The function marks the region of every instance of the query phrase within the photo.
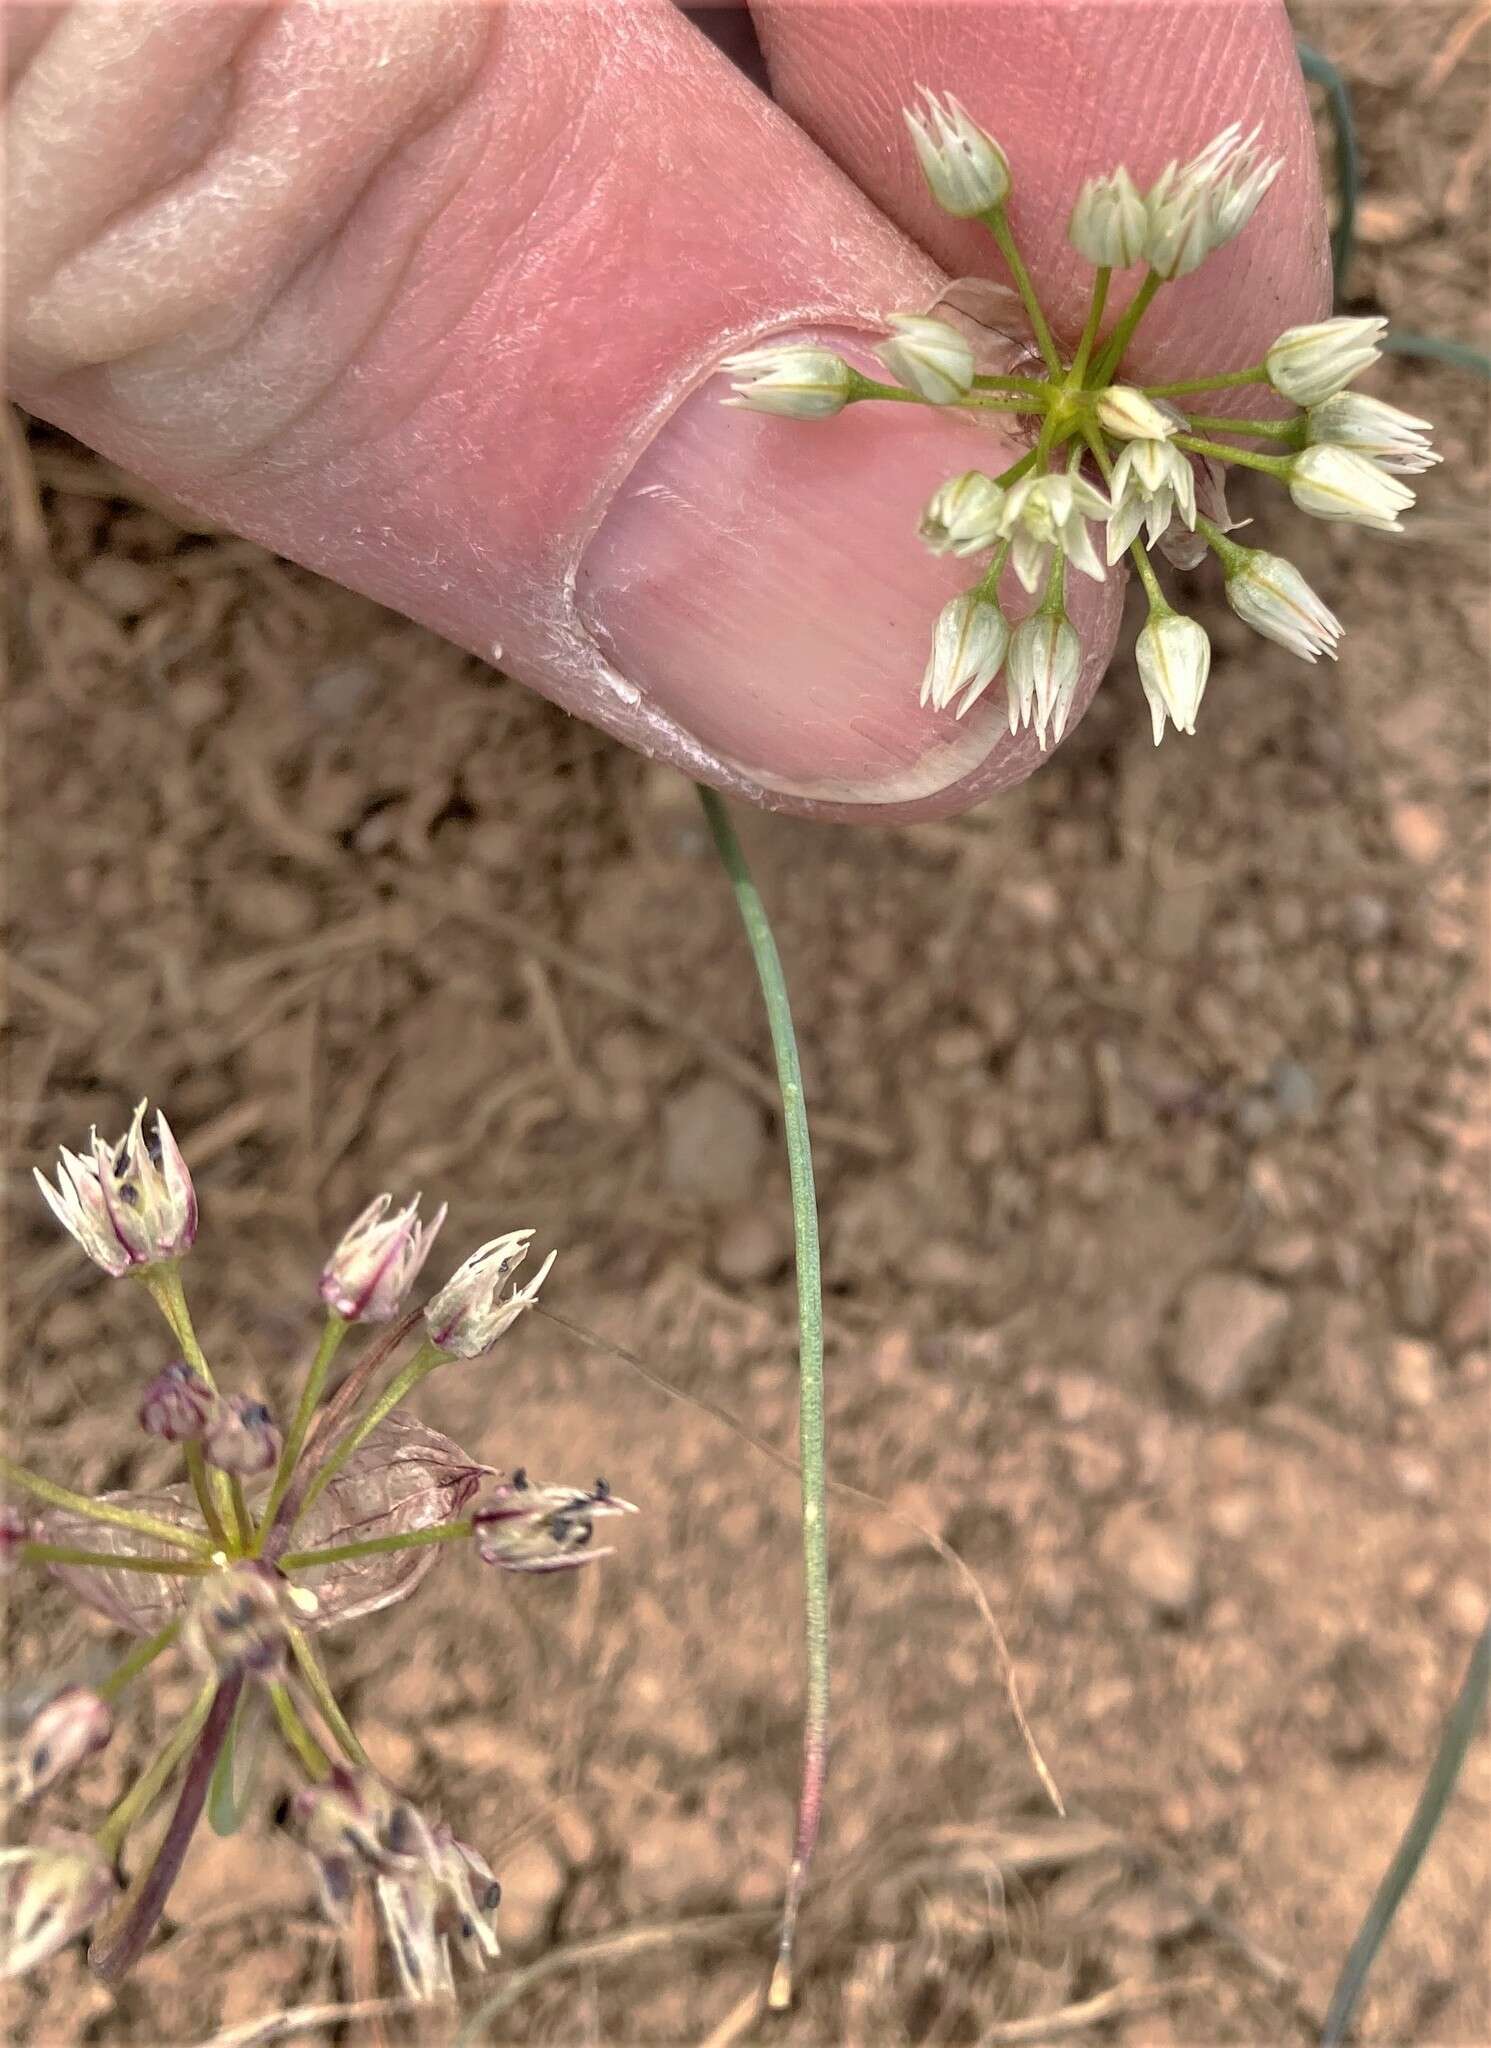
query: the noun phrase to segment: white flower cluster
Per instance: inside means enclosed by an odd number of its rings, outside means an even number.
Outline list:
[[[1086,325],[1071,361],[1061,359],[1004,213],[1012,181],[1006,153],[954,97],[923,91],[924,107],[904,115],[931,194],[955,217],[981,219],[992,231],[1026,306],[1046,376],[981,376],[968,338],[945,319],[893,312],[876,356],[894,382],[884,384],[824,346],[767,344],[726,359],[734,406],[814,420],[867,400],[925,403],[1026,423],[1033,446],[997,477],[972,468],[942,484],[923,510],[920,535],[936,554],[990,557],[983,576],[939,615],[921,688],[922,703],[963,717],[1003,672],[1012,732],[1031,725],[1042,749],[1066,728],[1083,670],[1082,647],[1064,606],[1068,570],[1100,581],[1122,557],[1131,556],[1151,603],[1135,652],[1158,743],[1168,723],[1192,733],[1212,661],[1206,632],[1166,603],[1148,554],[1155,547],[1188,568],[1212,551],[1220,561],[1229,605],[1249,626],[1308,661],[1336,653],[1342,626],[1287,560],[1231,540],[1223,477],[1229,463],[1273,476],[1303,512],[1394,533],[1415,495],[1399,478],[1437,463],[1426,420],[1346,388],[1381,356],[1382,318],[1337,318],[1286,329],[1255,365],[1146,387],[1119,379],[1126,351],[1148,305],[1163,284],[1189,273],[1244,229],[1284,168],[1234,122],[1190,160],[1169,163],[1145,193],[1124,168],[1084,183],[1070,217],[1069,239],[1097,271]],[[1146,273],[1110,329],[1103,326],[1112,272],[1142,263]],[[1254,387],[1297,408],[1290,418],[1273,402],[1255,419],[1225,410],[1232,395]],[[1000,583],[1006,568],[1038,605],[1018,623],[1005,615]]]

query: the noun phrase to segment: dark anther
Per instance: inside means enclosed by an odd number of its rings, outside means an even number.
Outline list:
[[[120,1177],[124,1174],[129,1158],[129,1141],[127,1136],[120,1144],[114,1158],[112,1169],[116,1177]]]
[[[526,1490],[528,1486],[528,1476],[526,1467],[519,1467],[512,1473],[511,1484],[514,1489],[519,1491]]]
[[[396,1855],[409,1854],[414,1834],[409,1808],[401,1805],[394,1808],[389,1817],[384,1836],[385,1846]]]
[[[30,1759],[32,1770],[39,1775],[45,1773],[51,1760],[52,1753],[48,1745],[44,1744],[35,1752]]]
[[[241,1411],[242,1419],[247,1426],[258,1428],[268,1423],[272,1417],[267,1405],[261,1402],[249,1402],[244,1404]]]
[[[502,1887],[500,1881],[494,1879],[482,1891],[479,1902],[484,1912],[492,1912],[499,1906],[502,1895]]]
[[[609,1498],[611,1491],[609,1484],[602,1476],[596,1478],[593,1494],[593,1499],[599,1502]]]

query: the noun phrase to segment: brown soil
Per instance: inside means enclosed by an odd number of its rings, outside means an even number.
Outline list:
[[[889,832],[742,819],[787,960],[818,1128],[834,1472],[936,1529],[977,1574],[1010,1640],[1031,1722],[1076,1820],[1055,1822],[1018,1740],[989,1638],[963,1583],[905,1524],[843,1502],[834,1511],[837,1714],[832,1786],[787,2043],[1054,2040],[1002,2026],[1115,1992],[1082,2033],[1132,2045],[1306,2041],[1416,1791],[1486,1607],[1486,1152],[1484,387],[1452,369],[1398,362],[1373,387],[1438,422],[1446,460],[1403,542],[1360,539],[1257,507],[1349,625],[1340,667],[1309,672],[1239,629],[1202,576],[1189,593],[1219,649],[1200,737],[1154,750],[1127,659],[1069,747],[1027,786],[957,824]],[[189,1278],[222,1367],[283,1406],[309,1334],[317,1251],[373,1190],[422,1186],[452,1200],[451,1246],[524,1222],[562,1249],[553,1303],[783,1450],[793,1444],[794,1317],[785,1175],[752,970],[690,791],[413,627],[233,539],[191,531],[84,452],[39,429],[29,447],[45,520],[33,533],[21,498],[10,780],[11,1415],[28,1456],[80,1487],[146,1482],[168,1469],[132,1435],[133,1389],[165,1352],[140,1298],[97,1281],[50,1229],[22,1171],[146,1090],[167,1103],[197,1169],[207,1223]],[[498,1582],[448,1558],[412,1603],[328,1641],[334,1675],[380,1766],[488,1850],[506,1882],[504,1971],[607,1935],[514,1999],[491,2038],[572,2042],[750,2040],[792,1824],[800,1688],[794,1481],[735,1433],[537,1318],[489,1365],[441,1374],[419,1411],[491,1461],[584,1480],[598,1470],[645,1507],[612,1563],[568,1581]],[[1486,29],[1440,60],[1461,11],[1313,8],[1301,25],[1349,66],[1368,180],[1355,292],[1409,326],[1486,343]],[[330,1941],[290,1838],[263,1819],[239,1842],[199,1844],[159,1942],[115,2005],[71,1956],[14,1998],[21,2039],[186,2041],[287,2005],[368,1996],[371,1950]],[[1364,2041],[1486,2041],[1490,1752],[1483,1743],[1377,1968]],[[101,1637],[50,1588],[17,1616],[20,1673],[95,1668]],[[109,1796],[151,1724],[149,1707],[86,1781],[90,1803]]]

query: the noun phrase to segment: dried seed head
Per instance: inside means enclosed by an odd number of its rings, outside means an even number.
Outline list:
[[[490,1241],[469,1256],[426,1306],[425,1319],[429,1340],[449,1357],[472,1358],[485,1353],[534,1301],[557,1256],[552,1251],[527,1285],[504,1296],[501,1289],[527,1256],[534,1232],[521,1230]]]
[[[304,1619],[293,1598],[295,1590],[271,1566],[249,1559],[195,1581],[188,1605],[182,1643],[199,1667],[225,1676],[240,1670],[262,1680],[277,1676],[285,1659],[287,1630]]]
[[[589,1492],[531,1480],[520,1470],[494,1487],[472,1518],[474,1538],[482,1561],[513,1572],[540,1573],[572,1569],[613,1553],[610,1548],[590,1549],[596,1519],[638,1511],[632,1503],[616,1498],[602,1479]]]
[[[115,1878],[107,1861],[91,1838],[58,1832],[48,1843],[0,1848],[0,1977],[15,1977],[46,1961],[82,1933],[102,1914],[115,1894]]]
[[[391,1195],[383,1193],[372,1201],[347,1229],[322,1271],[319,1292],[327,1307],[347,1321],[378,1323],[390,1320],[401,1307],[433,1245],[448,1211],[443,1203],[427,1225],[418,1223],[419,1195],[390,1217]]]
[[[110,1144],[91,1131],[87,1158],[61,1147],[55,1188],[35,1169],[34,1177],[54,1215],[92,1260],[111,1277],[119,1277],[138,1267],[182,1256],[194,1242],[199,1217],[192,1179],[163,1112],[156,1115],[154,1132],[145,1133],[146,1102],[140,1102],[125,1137]]]
[[[272,1469],[279,1458],[282,1438],[265,1403],[244,1395],[232,1395],[213,1402],[202,1439],[204,1457],[210,1466],[241,1478],[254,1477]]]
[[[174,1443],[200,1441],[218,1403],[217,1396],[204,1380],[183,1361],[176,1361],[162,1369],[147,1385],[141,1398],[138,1414],[139,1425],[146,1434]]]
[[[57,1694],[35,1715],[20,1737],[8,1748],[0,1767],[0,1804],[19,1804],[32,1799],[107,1744],[113,1729],[113,1711],[95,1691],[72,1685]]]

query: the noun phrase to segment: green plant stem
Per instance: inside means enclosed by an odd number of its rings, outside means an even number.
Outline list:
[[[167,1624],[153,1636],[147,1638],[126,1656],[98,1688],[100,1697],[111,1703],[121,1697],[129,1684],[175,1642],[180,1632],[182,1622],[178,1619]]]
[[[325,1672],[304,1632],[291,1628],[288,1638],[293,1657],[325,1723],[350,1761],[359,1768],[370,1768],[369,1759],[335,1697]]]
[[[821,1264],[811,1148],[801,1072],[785,977],[769,920],[724,803],[715,792],[701,787],[699,795],[717,850],[731,884],[756,967],[770,1029],[781,1095],[792,1196],[799,1321],[800,1426],[805,1635],[807,1682],[802,1774],[792,1861],[787,1882],[777,1957],[766,2000],[772,2010],[786,2009],[793,1997],[793,1953],[797,1920],[821,1820],[827,1765],[830,1697],[829,1578],[827,1537]]]
[[[470,1535],[473,1523],[468,1518],[463,1521],[304,1551],[288,1553],[278,1560],[279,1569],[286,1571],[309,1569],[337,1562],[457,1540]]]
[[[1131,543],[1129,551],[1134,560],[1149,601],[1151,614],[1165,614],[1171,610],[1152,567],[1146,549],[1137,538]]]
[[[1231,388],[1268,381],[1267,368],[1261,364],[1243,370],[1157,385],[1141,387],[1145,395],[1152,397],[1173,397],[1214,390]]]
[[[329,1454],[309,1484],[298,1513],[305,1515],[326,1487],[370,1434],[447,1356],[427,1339],[368,1411],[347,1433]]]
[[[328,1373],[349,1326],[346,1320],[333,1311],[328,1314],[307,1373],[256,1533],[255,1550],[259,1550],[290,1484],[313,1416],[320,1401]]]
[[[282,1549],[303,1508],[306,1492],[323,1462],[336,1447],[337,1433],[373,1379],[422,1319],[422,1308],[415,1306],[391,1323],[361,1356],[315,1416],[302,1456],[261,1547],[261,1553],[272,1556]]]
[[[1048,402],[1052,387],[1047,380],[1013,376],[975,374],[972,388],[977,391],[1007,392],[1024,394]]]
[[[996,485],[1005,488],[1025,475],[1036,465],[1036,450],[1032,448],[993,479]]]
[[[1070,382],[1079,388],[1083,383],[1106,303],[1112,273],[1111,266],[1101,266],[1096,273],[1088,315],[1070,371]]]
[[[152,1762],[112,1809],[95,1835],[103,1854],[110,1859],[116,1856],[131,1827],[146,1814],[201,1731],[217,1691],[217,1679],[207,1679],[189,1709]]]
[[[127,1528],[203,1558],[210,1556],[211,1546],[204,1538],[193,1535],[147,1513],[92,1499],[31,1472],[4,1455],[0,1455],[0,1477],[52,1506],[87,1517]]]
[[[241,1555],[250,1554],[254,1538],[254,1519],[249,1510],[240,1476],[235,1473],[229,1475],[230,1508],[236,1531],[235,1552]]]
[[[1427,1850],[1450,1799],[1466,1755],[1484,1715],[1491,1684],[1491,1624],[1482,1629],[1413,1814],[1350,1949],[1332,1997],[1321,2036],[1321,2048],[1339,2048],[1349,2029],[1372,1963]]]
[[[1291,441],[1297,446],[1303,445],[1304,421],[1298,418],[1285,421],[1248,419],[1193,414],[1187,416],[1190,428]]]
[[[1049,407],[1039,402],[1024,398],[974,393],[949,403],[945,410],[962,410],[989,411],[1018,416],[1036,417],[1047,413]]]
[[[1204,515],[1198,513],[1196,527],[1220,561],[1225,576],[1230,578],[1244,566],[1247,556],[1255,551],[1231,541],[1222,530]]]
[[[218,1569],[212,1562],[205,1560],[100,1552],[74,1546],[39,1542],[24,1542],[18,1552],[22,1562],[30,1564],[56,1564],[101,1569],[118,1569],[172,1576],[201,1576]]]
[[[286,1743],[313,1781],[320,1782],[330,1775],[329,1762],[300,1716],[287,1687],[281,1679],[270,1683],[267,1689],[280,1731]]]
[[[217,1547],[231,1553],[234,1547],[217,1509],[200,1443],[188,1441],[183,1447],[189,1477],[207,1528]]]
[[[1061,365],[1050,330],[1027,268],[1017,246],[1003,206],[997,206],[981,216],[999,247],[1029,316],[1040,352],[1052,377],[1058,378],[1062,375]]]
[[[1110,383],[1141,320],[1164,281],[1155,271],[1149,270],[1102,350],[1088,380],[1090,388],[1099,389]]]
[[[173,1259],[140,1268],[139,1276],[179,1343],[186,1363],[216,1392],[216,1383],[196,1335],[185,1295],[179,1260]]]
[[[1182,433],[1174,435],[1174,445],[1192,452],[1215,457],[1224,461],[1259,470],[1282,480],[1287,478],[1291,465],[1288,457],[1266,455],[1211,441],[1205,438]]]
[[[1006,539],[998,543],[988,568],[973,592],[976,596],[997,604],[999,584],[1012,546],[1011,539]]]

